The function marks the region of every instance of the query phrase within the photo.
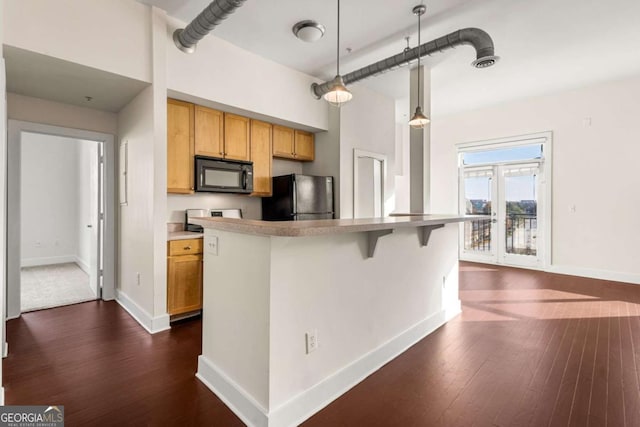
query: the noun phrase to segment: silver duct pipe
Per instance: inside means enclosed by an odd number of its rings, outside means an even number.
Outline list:
[[[342,76],[345,85],[346,85],[392,70],[416,60],[418,56],[422,57],[446,50],[461,45],[472,45],[476,51],[476,60],[471,64],[477,68],[485,68],[493,65],[500,58],[494,55],[494,46],[491,37],[483,30],[476,28],[466,28],[454,32],[416,47],[382,60]],[[311,88],[312,93],[318,100],[326,93],[330,91],[331,81],[320,84],[312,83]]]
[[[245,0],[214,0],[184,29],[177,29],[173,34],[173,38],[174,42],[179,49],[186,53],[192,53],[195,49],[197,42],[203,38],[218,25],[244,3]]]

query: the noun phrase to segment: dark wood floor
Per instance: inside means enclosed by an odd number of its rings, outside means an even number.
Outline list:
[[[640,426],[640,286],[477,264],[461,263],[460,282],[463,314],[418,343],[307,421],[304,426],[566,426]],[[187,322],[150,337],[116,303],[93,302],[27,314],[7,323],[10,354],[4,361],[4,382],[7,404],[65,404],[67,426],[102,425],[230,426],[243,425],[221,401],[194,378],[197,356],[200,352],[200,321]]]

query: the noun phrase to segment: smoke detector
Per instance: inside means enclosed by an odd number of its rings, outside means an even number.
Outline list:
[[[299,39],[306,42],[314,42],[318,40],[323,37],[325,31],[325,27],[317,22],[312,20],[305,20],[297,23],[293,26],[292,31],[295,36]]]

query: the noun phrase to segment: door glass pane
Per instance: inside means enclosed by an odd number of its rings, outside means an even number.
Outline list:
[[[537,256],[537,233],[538,229],[537,222],[537,171],[531,167],[525,169],[514,169],[505,171],[504,189],[506,209],[505,228],[505,249],[507,254]]]
[[[491,205],[492,195],[492,173],[489,169],[485,171],[474,171],[466,172],[464,181],[465,201],[465,214],[484,215],[488,218],[464,222],[464,247],[465,251],[469,251],[489,253],[491,250],[491,217],[492,209]]]

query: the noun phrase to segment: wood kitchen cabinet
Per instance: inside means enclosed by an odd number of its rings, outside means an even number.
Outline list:
[[[167,193],[192,193],[194,189],[194,104],[171,99],[167,99]]]
[[[202,239],[191,239],[187,240],[177,240],[168,242],[167,276],[167,311],[169,315],[178,315],[196,311],[202,308],[203,259],[202,252]]]
[[[255,120],[251,120],[251,160],[253,163],[253,182],[254,190],[251,195],[256,196],[272,196],[272,124]]]
[[[315,156],[314,136],[312,133],[296,130],[281,126],[273,125],[273,156],[283,158],[304,161],[313,161]]]
[[[314,135],[308,132],[297,130],[294,133],[294,148],[295,156],[297,160],[308,161],[313,161],[315,156],[315,152]]]
[[[224,157],[224,113],[213,109],[196,105],[195,108],[195,154],[198,155],[213,157]]]
[[[224,113],[224,158],[238,160],[249,161],[251,156],[250,143],[250,119],[245,117],[232,114]]]

